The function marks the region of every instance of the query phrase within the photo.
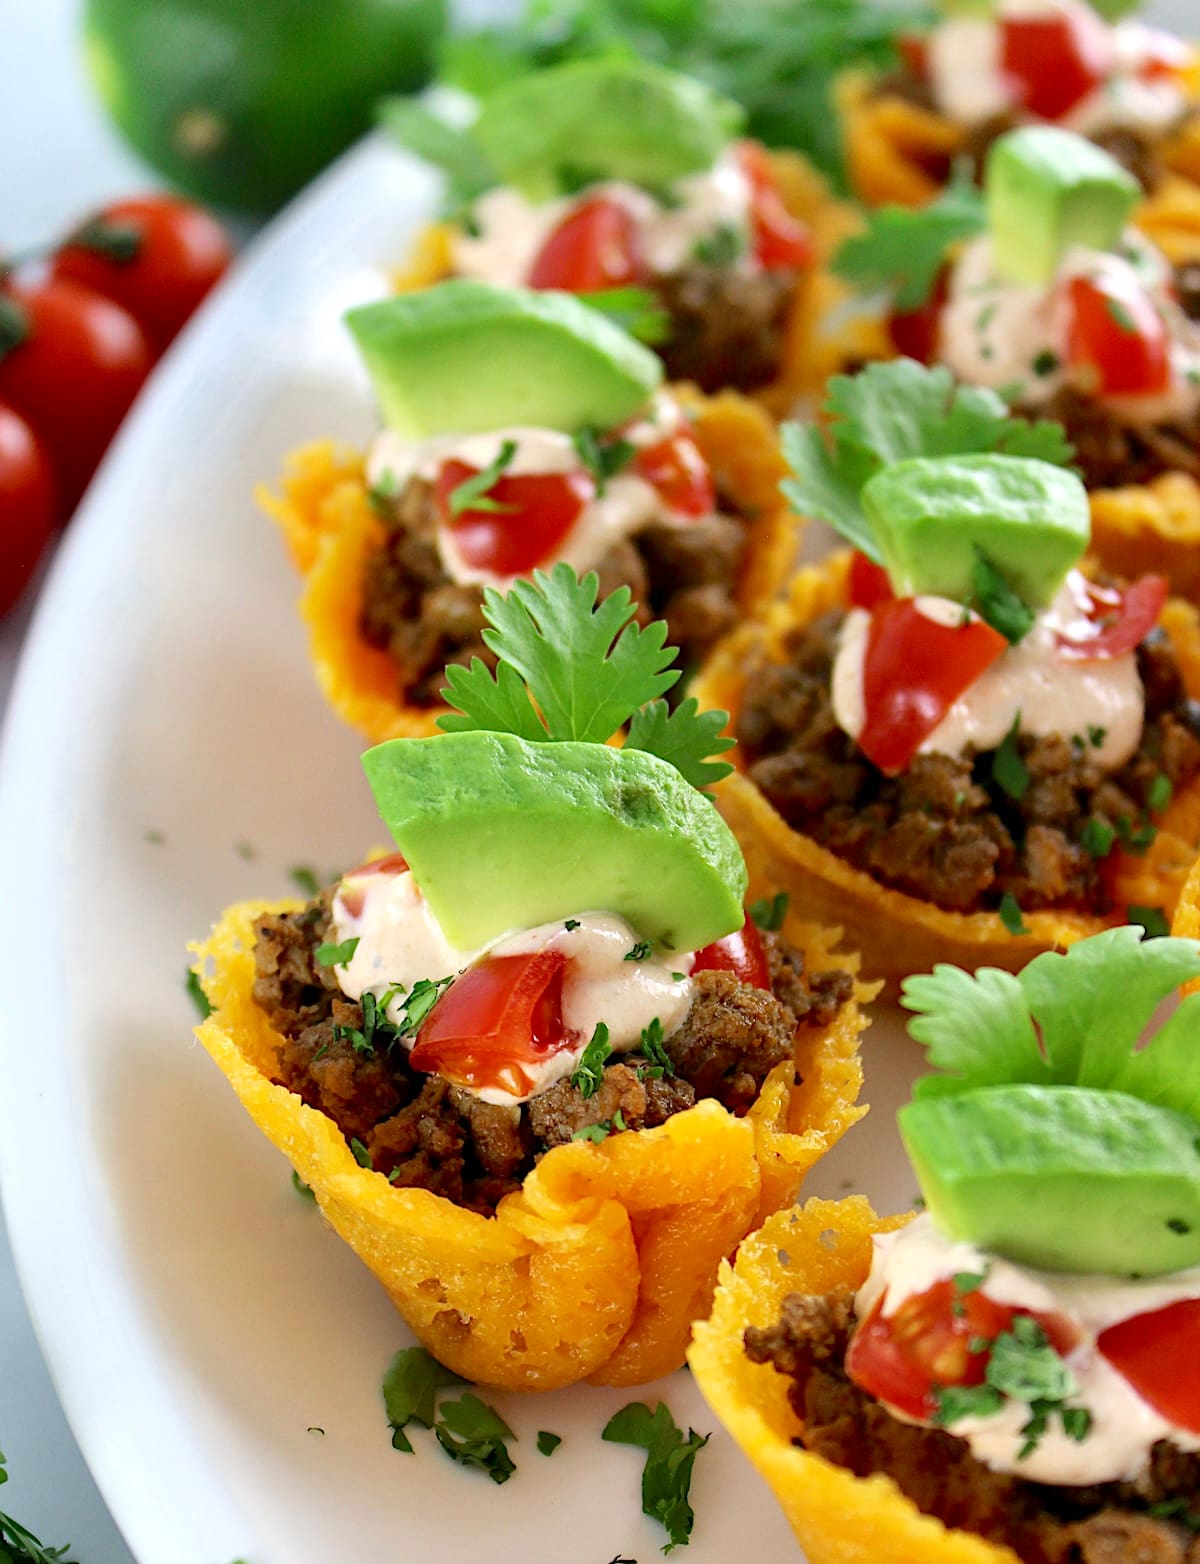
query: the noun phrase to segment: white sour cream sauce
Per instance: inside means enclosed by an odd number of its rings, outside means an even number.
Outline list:
[[[872,1271],[855,1299],[858,1317],[863,1319],[881,1297],[884,1317],[895,1314],[905,1300],[958,1273],[987,1274],[984,1289],[988,1297],[1029,1311],[1066,1314],[1083,1334],[1080,1344],[1066,1358],[1080,1388],[1067,1404],[1087,1408],[1093,1418],[1088,1436],[1078,1443],[1066,1437],[1056,1417],[1032,1454],[1017,1459],[1025,1440],[1020,1431],[1030,1412],[1026,1405],[1009,1401],[996,1416],[962,1418],[950,1430],[967,1441],[974,1456],[995,1470],[1013,1472],[1028,1480],[1066,1486],[1134,1479],[1146,1466],[1153,1443],[1166,1438],[1185,1451],[1200,1451],[1200,1438],[1176,1427],[1154,1411],[1096,1350],[1096,1339],[1103,1330],[1126,1318],[1200,1295],[1200,1267],[1147,1281],[1047,1272],[1019,1266],[943,1236],[926,1213],[900,1231],[875,1237]],[[1195,1366],[1187,1363],[1180,1372],[1191,1373]]]
[[[532,1089],[522,1097],[494,1088],[464,1088],[488,1103],[511,1106],[528,1100],[573,1071],[600,1021],[607,1026],[613,1052],[629,1052],[640,1044],[642,1032],[657,1018],[665,1038],[679,1028],[693,1003],[692,953],[652,954],[642,961],[625,960],[639,939],[624,919],[607,913],[581,912],[568,919],[507,935],[481,950],[465,951],[451,947],[410,873],[382,873],[367,867],[342,881],[332,903],[331,941],[359,940],[349,963],[334,969],[343,994],[356,1001],[369,991],[379,1000],[391,992],[385,1015],[394,1023],[402,1021],[404,994],[420,979],[435,981],[459,974],[483,956],[505,956],[555,950],[567,957],[562,990],[562,1018],[572,1043],[549,1057],[534,1073]]]
[[[543,428],[517,426],[471,435],[451,434],[416,443],[386,429],[374,439],[367,455],[367,483],[396,493],[414,476],[433,482],[442,463],[455,458],[481,471],[495,461],[507,441],[515,443],[515,455],[505,470],[506,476],[577,472],[585,470],[569,434]],[[543,561],[543,568],[562,560],[582,574],[596,566],[619,539],[633,535],[653,520],[687,526],[694,518],[673,516],[656,489],[627,468],[609,479],[603,489],[583,509],[557,553]],[[659,392],[638,422],[621,433],[636,448],[648,448],[672,436],[684,424],[684,413],[672,397]],[[439,525],[436,542],[443,567],[454,582],[507,588],[513,579],[469,564],[462,556],[451,529]]]
[[[471,210],[477,234],[456,231],[451,249],[454,274],[510,286],[523,286],[543,245],[562,221],[585,200],[604,198],[621,204],[637,224],[643,259],[652,274],[669,275],[686,268],[698,243],[729,227],[746,237],[738,268],[745,271],[758,268],[748,245],[752,194],[750,183],[732,151],[724,153],[711,169],[678,180],[670,186],[671,204],[665,205],[644,189],[624,182],[609,182],[593,186],[580,194],[540,204],[532,203],[516,189],[501,186],[484,193]]]
[[[1153,57],[1151,30],[1138,21],[1123,21],[1108,29],[1112,62],[1107,76],[1056,123],[1089,137],[1119,127],[1150,133],[1166,132],[1180,120],[1189,105],[1183,85],[1167,77],[1147,78],[1143,74],[1147,61]],[[929,81],[934,101],[941,112],[959,124],[972,127],[1021,107],[1002,66],[1002,35],[996,17],[952,16],[940,23],[929,36],[927,46]],[[997,8],[999,21],[1045,19],[1087,12],[1084,24],[1094,31],[1097,19],[1086,0],[1001,0]]]
[[[952,271],[947,300],[939,317],[940,359],[965,383],[1006,391],[1016,387],[1016,400],[1029,407],[1044,402],[1065,384],[1069,319],[1069,283],[1075,277],[1130,279],[1149,293],[1168,327],[1173,384],[1161,395],[1109,397],[1104,401],[1130,423],[1153,423],[1189,417],[1200,404],[1200,333],[1171,295],[1172,272],[1165,258],[1143,235],[1128,229],[1119,254],[1074,247],[1067,252],[1053,282],[1046,289],[1012,282],[996,274],[991,239],[985,235],[965,245]]]
[[[1083,640],[1088,633],[1069,580],[1021,642],[1009,647],[951,706],[940,723],[920,746],[917,753],[959,756],[969,747],[979,752],[997,748],[1020,715],[1020,732],[1039,736],[1081,736],[1091,760],[1104,771],[1119,768],[1137,749],[1144,721],[1144,695],[1134,653],[1094,662],[1063,658],[1055,649],[1056,632]],[[857,740],[865,721],[863,670],[871,617],[864,609],[850,609],[843,624],[833,669],[831,694],[835,720],[850,737]],[[952,626],[963,622],[963,605],[941,597],[923,596],[915,599],[918,609],[933,622]],[[1098,746],[1087,738],[1089,730],[1105,732]]]

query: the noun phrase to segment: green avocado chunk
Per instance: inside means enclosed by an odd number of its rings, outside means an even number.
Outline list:
[[[472,135],[502,179],[538,201],[586,184],[612,179],[655,188],[711,167],[742,123],[742,110],[691,77],[642,62],[622,59],[580,60],[525,75],[487,95]]]
[[[1026,602],[1038,607],[1052,600],[1069,570],[1085,552],[1090,538],[1090,516],[1085,486],[1074,472],[1038,460],[990,454],[905,460],[882,469],[862,488],[861,501],[897,595],[928,593],[966,602],[972,595],[972,573],[982,552]]]
[[[395,739],[367,751],[362,762],[384,820],[446,935],[460,949],[480,948],[505,934],[592,910],[624,916],[641,938],[677,952],[696,950],[742,926],[747,875],[741,850],[711,801],[685,781],[671,764],[647,753],[582,742],[531,743],[503,732],[470,731],[417,740]]]
[[[1122,1093],[1077,1087],[1012,1085],[910,1102],[897,1115],[901,1133],[932,1217],[943,1231],[1018,1262],[1056,1271],[1154,1276],[1200,1264],[1200,1124],[1188,1116]]]
[[[351,310],[345,318],[366,363],[387,427],[417,441],[442,433],[474,433],[521,425],[572,432],[588,426],[606,430],[624,423],[638,413],[663,382],[660,359],[606,317],[566,293],[505,288],[468,280],[451,280],[422,291],[395,296]]]
[[[1115,248],[1142,190],[1137,180],[1112,157],[1084,137],[1050,126],[1027,126],[1005,134],[994,143],[987,160],[984,184],[996,271],[1015,282],[1040,287],[1050,284],[1067,250],[1074,245],[1107,252]]]

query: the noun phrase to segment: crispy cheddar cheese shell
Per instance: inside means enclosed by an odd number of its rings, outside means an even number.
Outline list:
[[[716,794],[722,812],[743,847],[749,869],[751,898],[782,889],[819,924],[853,928],[861,947],[864,973],[893,983],[942,961],[972,969],[985,964],[1016,971],[1042,951],[1061,948],[1124,919],[1118,913],[1106,918],[1070,911],[1041,910],[1024,913],[1027,934],[1010,935],[996,912],[956,913],[883,885],[787,824],[758,788],[739,770],[717,786]],[[782,660],[789,635],[832,609],[846,607],[849,553],[841,553],[796,574],[788,598],[774,605],[760,623],[743,626],[718,646],[691,687],[701,706],[727,709],[735,726],[741,706],[748,669],[757,659]],[[1160,818],[1160,830],[1145,857],[1118,853],[1115,890],[1117,906],[1156,906],[1171,915],[1200,843],[1200,777],[1181,789]],[[1190,694],[1200,694],[1200,625],[1195,608],[1172,598],[1159,621],[1172,640]]]
[[[861,1196],[837,1202],[813,1201],[793,1212],[780,1212],[740,1247],[735,1265],[723,1264],[711,1317],[696,1327],[688,1358],[695,1379],[708,1404],[773,1490],[810,1564],[1020,1564],[1016,1553],[923,1515],[885,1474],[861,1478],[793,1444],[803,1428],[787,1399],[788,1380],[769,1365],[753,1364],[742,1347],[746,1325],[769,1326],[779,1318],[783,1299],[792,1291],[815,1296],[858,1289],[870,1268],[872,1234],[899,1226],[906,1218],[880,1220]]]
[[[366,558],[383,541],[384,529],[368,502],[361,457],[327,442],[304,447],[289,458],[279,495],[260,487],[258,501],[280,526],[291,559],[305,579],[299,609],[309,628],[311,653],[320,687],[336,712],[370,742],[434,734],[440,709],[407,705],[398,694],[396,668],[388,654],[367,644],[358,633]],[[789,576],[797,554],[800,527],[779,494],[778,483],[787,471],[772,421],[759,405],[731,391],[706,398],[688,386],[676,391],[693,419],[696,438],[722,489],[740,513],[748,517],[746,554],[737,596],[739,609],[746,618],[759,611],[779,590]]]
[[[822,394],[826,380],[851,361],[878,358],[888,352],[886,335],[880,323],[862,312],[846,309],[853,292],[829,271],[828,264],[845,239],[860,229],[861,221],[849,205],[834,198],[824,180],[806,159],[794,152],[770,151],[769,157],[776,184],[788,213],[806,223],[814,241],[815,262],[799,279],[785,328],[780,372],[777,379],[753,394],[776,417],[788,416],[799,403]],[[392,275],[397,292],[415,291],[452,276],[454,228],[447,224],[435,224],[420,232],[406,263]]]
[[[1193,602],[1200,602],[1200,485],[1190,474],[1170,471],[1147,484],[1092,491],[1089,497],[1092,522],[1092,552],[1103,567],[1129,579],[1150,571],[1162,574],[1169,580],[1173,592]]]
[[[750,1114],[740,1121],[711,1100],[701,1103],[658,1128],[553,1148],[489,1219],[425,1190],[395,1188],[381,1175],[359,1166],[334,1122],[270,1079],[282,1040],[252,998],[254,927],[260,916],[299,908],[296,902],[235,905],[195,951],[213,1013],[196,1032],[232,1084],[247,1111],[310,1187],[329,1222],[372,1270],[418,1338],[440,1361],[470,1380],[503,1388],[553,1389],[585,1379],[618,1386],[645,1383],[681,1366],[692,1322],[708,1310],[719,1262],[769,1214],[792,1202],[805,1172],[866,1110],[855,1106],[862,1082],[857,1039],[867,1024],[860,1008],[875,992],[861,983],[828,1030],[798,1033],[799,1087],[788,1089],[784,1065],[771,1074]],[[834,952],[834,936],[795,921],[785,931],[816,971],[834,964],[853,969],[857,959]]]

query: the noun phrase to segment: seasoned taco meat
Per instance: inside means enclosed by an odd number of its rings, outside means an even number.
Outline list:
[[[921,754],[899,777],[886,778],[836,724],[830,694],[831,673],[842,613],[828,614],[793,636],[786,662],[751,670],[738,723],[738,737],[749,759],[749,776],[790,825],[887,885],[958,913],[997,908],[1007,893],[1026,911],[1050,906],[1103,914],[1112,908],[1100,848],[1118,842],[1143,853],[1155,834],[1148,803],[1161,775],[1175,792],[1200,769],[1200,706],[1189,700],[1168,639],[1157,630],[1138,648],[1139,668],[1146,695],[1145,722],[1139,751],[1116,772],[1103,773],[1091,762],[1088,735],[1017,736],[1016,747],[1030,779],[1021,799],[1009,795],[993,777],[993,752],[955,757]]]
[[[365,642],[388,653],[395,665],[400,696],[409,704],[424,707],[440,704],[446,665],[481,658],[491,668],[496,659],[483,642],[482,590],[454,583],[444,569],[436,545],[437,519],[432,484],[413,478],[394,502],[380,507],[385,539],[365,560],[360,628]],[[632,538],[617,541],[597,567],[602,598],[624,584],[639,607],[639,623],[665,617],[685,668],[696,664],[737,619],[736,590],[745,551],[745,524],[734,516],[719,513],[681,526],[655,521]]]
[[[740,984],[730,972],[697,973],[693,1006],[682,1027],[664,1043],[671,1071],[632,1052],[609,1059],[599,1088],[587,1099],[566,1077],[524,1105],[491,1105],[442,1078],[411,1070],[403,1044],[363,1045],[363,1008],[342,996],[332,969],[316,963],[316,950],[330,936],[332,888],[298,912],[265,916],[256,929],[254,999],[283,1039],[272,1076],[337,1123],[358,1158],[400,1187],[422,1187],[489,1215],[506,1193],[516,1190],[542,1153],[591,1125],[622,1125],[631,1130],[653,1127],[704,1098],[714,1098],[740,1117],[751,1106],[771,1069],[792,1056],[797,1028],[827,1026],[852,992],[852,976],[838,969],[806,975],[802,956],[777,934],[764,934],[774,994]]]
[[[1148,424],[1130,424],[1103,403],[1070,387],[1063,387],[1036,408],[1023,408],[1025,416],[1049,418],[1062,423],[1075,449],[1075,463],[1089,488],[1106,488],[1147,483],[1169,471],[1182,471],[1200,480],[1200,411],[1185,420]],[[1194,302],[1200,306],[1200,294]]]
[[[755,389],[776,378],[780,371],[784,333],[798,275],[790,267],[754,272],[697,264],[675,274],[655,278],[654,289],[670,318],[670,335],[659,347],[670,380],[693,382],[709,393],[730,386],[744,391]]]
[[[755,1363],[769,1363],[790,1379],[788,1398],[804,1426],[803,1444],[808,1450],[860,1476],[886,1472],[919,1508],[950,1526],[975,1532],[996,1545],[1009,1547],[1030,1564],[1200,1564],[1200,1538],[1187,1524],[1149,1511],[1156,1508],[1193,1516],[1199,1510],[1200,1456],[1184,1454],[1164,1441],[1154,1446],[1149,1469],[1134,1482],[1060,1489],[991,1470],[973,1457],[966,1442],[943,1430],[904,1424],[847,1378],[843,1364],[853,1321],[851,1294],[810,1297],[794,1294],[784,1300],[780,1319],[769,1327],[746,1329],[745,1351]]]

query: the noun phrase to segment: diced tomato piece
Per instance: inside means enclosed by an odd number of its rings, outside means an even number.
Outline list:
[[[561,951],[545,950],[530,954],[486,958],[456,979],[434,1006],[421,1029],[409,1060],[415,1070],[441,1074],[452,1081],[474,1088],[495,1088],[521,1097],[533,1087],[536,1067],[571,1043],[562,1022],[562,986],[567,957]]]
[[[916,607],[915,599],[905,598],[883,603],[874,610],[869,628],[863,672],[865,719],[857,744],[882,772],[892,776],[906,769],[922,742],[933,732],[956,699],[1002,654],[1008,644],[1004,636],[980,620],[946,626],[932,621]]]
[[[941,316],[949,294],[949,266],[943,266],[939,273],[932,293],[924,304],[912,310],[891,312],[887,322],[889,334],[896,352],[924,364],[933,364],[938,356]]]
[[[1116,658],[1134,650],[1157,624],[1168,596],[1169,586],[1165,578],[1148,574],[1124,589],[1102,588],[1077,576],[1073,582],[1077,595],[1084,599],[1081,605],[1096,628],[1095,636],[1074,640],[1060,634],[1055,637],[1059,655],[1072,660],[1106,660]]]
[[[893,600],[894,594],[887,571],[856,549],[852,557],[848,580],[849,601],[851,606],[868,610],[872,610],[881,604]]]
[[[601,196],[586,200],[570,211],[545,242],[530,271],[527,284],[533,289],[556,289],[571,292],[594,292],[637,284],[643,273],[636,220],[621,203]]]
[[[1116,271],[1093,277],[1073,277],[1069,283],[1068,362],[1073,370],[1085,369],[1097,379],[1096,391],[1102,395],[1138,395],[1164,392],[1171,383],[1168,328],[1151,298],[1135,281]]]
[[[1189,1299],[1132,1317],[1102,1331],[1097,1340],[1098,1351],[1125,1377],[1141,1397],[1165,1419],[1194,1434],[1200,1434],[1200,1383],[1195,1370],[1200,1357],[1200,1299]]]
[[[813,242],[807,226],[787,210],[778,188],[767,152],[761,144],[752,140],[737,143],[737,156],[751,187],[751,219],[754,235],[754,256],[766,270],[803,269],[813,260]]]
[[[742,929],[724,937],[696,953],[692,970],[693,974],[708,970],[728,971],[734,974],[740,983],[767,991],[771,990],[769,963],[761,933],[751,917],[747,915]]]
[[[1194,51],[1184,40],[1163,30],[1139,24],[1141,35],[1142,48],[1138,74],[1145,80],[1168,80],[1186,75],[1192,66]]]
[[[1011,80],[1026,111],[1047,121],[1061,119],[1109,75],[1116,61],[1110,28],[1083,3],[1052,17],[1006,18],[1002,22],[1001,67]]]
[[[904,64],[912,76],[922,81],[927,80],[929,69],[928,47],[925,39],[915,34],[902,34],[896,41],[896,48]]]
[[[937,1387],[978,1385],[984,1382],[991,1342],[1010,1329],[1016,1315],[1030,1313],[991,1299],[980,1289],[963,1291],[950,1279],[944,1279],[924,1292],[907,1298],[893,1314],[884,1316],[881,1299],[855,1330],[846,1355],[846,1370],[853,1383],[910,1418],[929,1419],[936,1410],[935,1391]],[[1069,1352],[1078,1336],[1064,1316],[1035,1314],[1030,1317],[1036,1319],[1057,1351]]]
[[[352,917],[360,916],[365,904],[365,891],[361,885],[356,885],[349,883],[359,877],[400,875],[408,872],[408,864],[400,853],[394,853],[384,857],[365,862],[343,875],[339,887],[338,895],[343,908]]]
[[[655,445],[640,450],[634,461],[634,471],[657,490],[665,504],[672,510],[691,517],[711,515],[716,503],[715,488],[711,471],[691,433],[681,430]]]
[[[456,516],[451,514],[451,495],[461,484],[478,475],[478,469],[454,458],[443,463],[435,485],[435,500],[440,522],[450,530],[456,546],[468,566],[503,577],[522,575],[551,560],[588,503],[596,496],[596,483],[588,472],[576,472],[501,476],[487,493],[488,508],[466,509]]]

